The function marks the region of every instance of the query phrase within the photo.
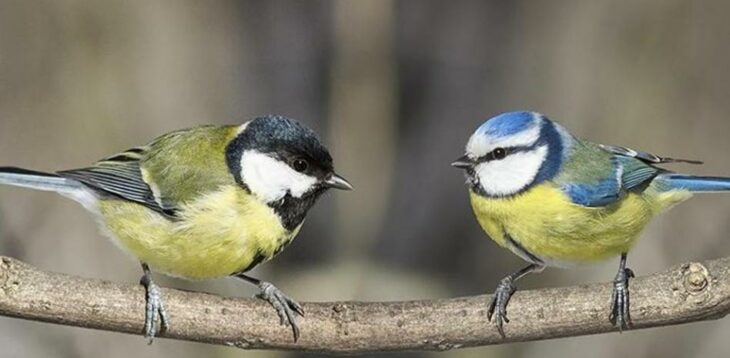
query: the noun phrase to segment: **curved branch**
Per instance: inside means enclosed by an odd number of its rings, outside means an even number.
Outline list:
[[[337,302],[303,304],[307,316],[300,320],[301,337],[298,343],[293,343],[290,330],[279,325],[277,314],[263,301],[252,299],[235,299],[169,289],[163,290],[172,323],[171,329],[161,337],[238,347],[244,349],[273,349],[339,353],[352,353],[412,350],[440,350],[602,333],[615,330],[607,320],[611,284],[594,284],[571,287],[517,292],[509,305],[510,323],[505,326],[507,338],[503,340],[486,318],[487,296],[425,301],[378,303]],[[0,315],[67,325],[135,334],[141,334],[143,327],[144,295],[142,286],[118,284],[41,271],[11,258],[0,258]],[[647,328],[721,318],[730,312],[730,257],[711,261],[681,265],[665,272],[631,280],[632,316],[636,328]]]

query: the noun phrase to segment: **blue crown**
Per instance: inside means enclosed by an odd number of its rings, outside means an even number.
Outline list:
[[[535,124],[537,116],[534,112],[524,111],[516,111],[514,112],[509,112],[498,115],[488,120],[477,129],[476,133],[479,135],[485,135],[496,138],[505,137],[510,136],[523,131],[529,128]]]

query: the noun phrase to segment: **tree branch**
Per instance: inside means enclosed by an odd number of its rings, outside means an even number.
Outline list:
[[[235,299],[163,288],[163,293],[171,319],[171,329],[161,337],[230,346],[246,349],[275,349],[338,353],[352,353],[415,350],[440,350],[602,333],[616,331],[607,320],[611,288],[610,284],[592,284],[580,286],[517,292],[508,307],[511,322],[505,325],[507,339],[502,339],[486,318],[487,296],[425,301],[380,303],[309,303],[303,305],[307,315],[299,321],[302,335],[298,343],[294,343],[289,329],[280,325],[275,311],[263,301],[252,299]],[[67,325],[135,334],[141,334],[143,327],[144,289],[137,285],[124,285],[45,272],[13,259],[0,257],[0,315]],[[632,316],[636,328],[646,328],[722,318],[730,312],[730,257],[701,263],[685,264],[665,272],[635,279],[631,282]]]

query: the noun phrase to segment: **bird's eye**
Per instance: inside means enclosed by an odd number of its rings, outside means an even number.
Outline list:
[[[503,148],[497,148],[493,150],[493,157],[498,160],[504,159],[505,158],[507,153],[505,149]]]
[[[292,168],[293,166],[294,170],[301,173],[306,171],[309,167],[309,165],[307,161],[303,159],[295,159],[292,163]]]

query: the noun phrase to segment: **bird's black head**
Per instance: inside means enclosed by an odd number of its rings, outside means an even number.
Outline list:
[[[335,173],[332,158],[328,150],[321,142],[315,132],[296,121],[282,116],[270,115],[254,119],[241,126],[238,136],[229,144],[226,154],[228,166],[236,181],[264,202],[275,208],[288,207],[284,212],[288,215],[295,206],[302,219],[304,214],[321,194],[330,188],[348,190],[353,189],[346,180]]]

